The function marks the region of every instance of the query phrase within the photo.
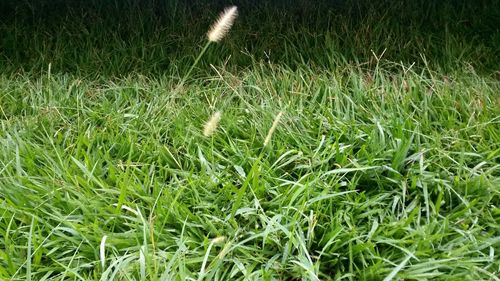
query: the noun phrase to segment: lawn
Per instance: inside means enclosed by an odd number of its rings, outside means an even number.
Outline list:
[[[500,280],[500,8],[500,0],[468,1],[395,0],[295,1],[237,1],[239,14],[225,39],[207,44],[207,32],[222,10],[233,3],[222,1],[41,1],[1,1],[0,10],[0,280]]]

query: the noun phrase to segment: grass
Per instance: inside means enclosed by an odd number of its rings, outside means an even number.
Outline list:
[[[310,7],[307,3],[239,1],[240,15],[226,40],[210,46],[178,94],[172,94],[206,42],[205,31],[225,4],[214,1],[187,6],[177,1],[161,2],[70,2],[3,4],[0,28],[0,280],[497,280],[500,273],[500,87],[498,58],[500,54],[497,1],[420,1],[410,3],[385,1],[371,4],[360,1],[322,2]],[[203,136],[204,124],[218,111],[222,112],[219,125],[210,137]],[[275,120],[276,130],[264,145]]]

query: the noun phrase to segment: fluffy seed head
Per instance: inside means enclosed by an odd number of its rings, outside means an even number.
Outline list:
[[[222,236],[218,237],[217,237],[213,239],[212,238],[212,243],[215,244],[217,244],[225,241],[226,237]]]
[[[236,5],[231,7],[225,8],[216,21],[210,28],[209,32],[207,34],[209,41],[214,42],[218,42],[223,39],[233,25],[234,21],[238,14]]]
[[[279,112],[274,121],[272,125],[272,126],[268,132],[268,133],[264,141],[263,147],[267,146],[270,141],[273,134],[276,129],[283,114],[283,112]]]
[[[211,116],[211,117],[207,122],[204,127],[204,129],[203,133],[205,137],[209,137],[210,136],[214,133],[217,128],[219,122],[221,118],[221,112],[219,111],[215,113]]]
[[[106,258],[105,257],[105,249],[107,237],[108,236],[104,235],[101,240],[100,247],[100,255],[101,265],[104,270]]]

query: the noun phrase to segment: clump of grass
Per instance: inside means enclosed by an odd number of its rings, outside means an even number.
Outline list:
[[[296,72],[281,66],[256,65],[239,76],[241,83],[252,87],[236,89],[215,79],[190,87],[194,95],[182,97],[183,106],[166,94],[167,77],[155,80],[137,76],[98,83],[75,76],[56,74],[35,78],[31,76],[0,76],[0,92],[11,94],[2,96],[2,108],[6,115],[0,121],[0,242],[1,248],[0,279],[39,280],[49,272],[48,280],[79,275],[81,280],[108,279],[171,279],[242,280],[250,278],[317,279],[329,280],[344,276],[362,279],[384,278],[487,279],[497,275],[498,212],[499,156],[498,102],[495,98],[500,86],[495,79],[467,71],[444,75],[434,71],[430,74],[408,70],[399,74],[387,71],[382,63],[376,74],[351,67],[339,72],[311,72],[307,65]],[[199,124],[205,123],[206,101],[222,96],[224,103],[225,127],[214,142],[199,142]],[[273,149],[263,152],[261,135],[273,136]],[[267,112],[280,112],[286,106],[287,122]]]
[[[130,34],[118,28],[118,23],[68,19],[66,27],[52,30],[40,24],[28,29],[18,21],[3,22],[0,28],[7,31],[1,42],[0,106],[0,280],[399,280],[496,280],[499,273],[499,244],[500,128],[500,84],[496,75],[476,69],[483,61],[494,61],[496,49],[445,31],[446,41],[420,26],[442,27],[441,20],[468,17],[459,6],[433,1],[433,5],[444,5],[446,11],[431,8],[436,17],[398,25],[387,16],[395,1],[381,1],[388,7],[363,15],[363,9],[353,9],[349,17],[333,12],[302,15],[316,30],[290,21],[272,21],[279,16],[294,20],[295,14],[287,10],[255,9],[236,35],[238,44],[227,44],[235,53],[215,48],[209,54],[217,59],[249,57],[246,65],[221,64],[216,77],[208,72],[190,84],[189,94],[173,97],[168,90],[176,86],[175,69],[187,69],[193,65],[185,48],[200,38],[179,40],[175,32],[168,38],[141,37],[152,19],[147,12],[133,10],[121,24],[130,24]],[[216,130],[218,122],[207,121],[208,107],[224,109],[224,129]],[[179,8],[179,30],[192,23],[189,16],[192,10]],[[200,141],[200,129],[204,123],[209,130],[212,141]],[[465,21],[449,21],[450,28],[459,28]],[[485,24],[486,16],[466,24]],[[176,10],[175,1],[168,1],[168,10]],[[171,59],[174,70],[162,67]],[[200,35],[205,29],[201,20],[197,30]],[[216,112],[210,119],[221,120]],[[491,40],[500,37],[492,31]],[[415,0],[411,5],[426,4]]]

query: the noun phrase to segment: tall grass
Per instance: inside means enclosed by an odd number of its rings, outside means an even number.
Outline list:
[[[322,1],[311,7],[306,1],[238,2],[240,15],[227,39],[207,49],[177,96],[172,94],[205,45],[206,29],[226,3],[215,1],[188,5],[174,1],[60,2],[2,3],[0,26],[0,229],[0,280],[499,280],[500,100],[498,11],[492,8],[499,2],[419,1],[400,2]]]

